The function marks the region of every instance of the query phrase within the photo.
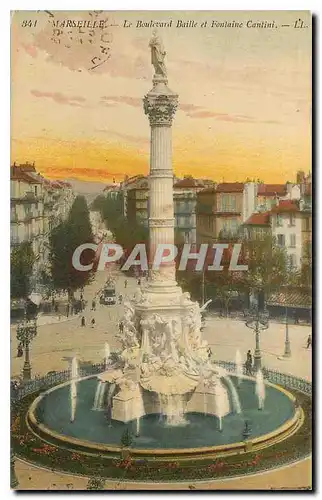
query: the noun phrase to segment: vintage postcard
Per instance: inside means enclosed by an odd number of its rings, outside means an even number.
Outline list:
[[[312,17],[309,11],[42,11],[11,12],[11,126],[10,203],[11,251],[11,488],[20,490],[312,490],[311,426],[312,372],[312,188],[311,147]]]

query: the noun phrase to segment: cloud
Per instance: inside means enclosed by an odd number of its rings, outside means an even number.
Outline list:
[[[200,111],[199,111],[192,113],[187,113],[187,115],[191,118],[217,118],[227,116],[226,114],[220,113],[204,110]]]
[[[214,119],[218,121],[237,123],[254,123],[277,124],[278,122],[273,120],[263,121],[248,115],[237,115],[226,113],[218,112],[206,109],[203,107],[198,105],[187,103],[179,103],[179,110],[186,114],[189,118],[196,119]],[[100,104],[107,106],[113,106],[116,104],[124,104],[136,108],[142,108],[142,100],[143,99],[129,96],[101,96]],[[142,143],[139,139],[132,136],[127,136],[120,133],[120,137],[131,142],[138,142],[138,140]],[[113,133],[111,131],[98,130],[101,132]]]
[[[52,167],[47,171],[44,167],[41,172],[47,177],[51,179],[57,179],[74,177],[75,179],[82,180],[91,181],[95,181],[99,180],[103,182],[113,178],[120,179],[124,179],[124,172],[113,172],[109,171],[105,168],[92,168],[88,169],[84,168],[71,169],[70,166],[61,166],[57,167]]]
[[[225,113],[223,113],[207,110],[199,106],[186,104],[179,106],[181,110],[185,111],[187,116],[193,119],[210,119],[212,118],[218,121],[237,123],[251,123],[274,124],[279,124],[280,122],[273,120],[258,120],[252,116],[246,115],[236,115]]]
[[[137,98],[128,96],[102,96],[101,99],[104,103],[108,105],[112,105],[116,103],[123,103],[136,108],[138,107],[142,107],[143,106],[143,102],[141,98]]]
[[[139,136],[134,136],[127,134],[120,133],[106,129],[95,129],[95,132],[107,134],[121,139],[127,142],[131,142],[136,144],[139,145],[148,145],[149,143],[149,139]]]
[[[83,103],[87,100],[84,98],[79,96],[75,96],[69,97],[59,92],[44,92],[37,90],[32,90],[30,91],[32,95],[38,98],[50,98],[54,101],[59,104],[64,104],[72,106],[82,107],[82,103]]]
[[[194,112],[198,110],[202,110],[203,109],[201,106],[197,106],[193,104],[185,104],[179,103],[179,110],[181,110],[187,113],[188,114]]]

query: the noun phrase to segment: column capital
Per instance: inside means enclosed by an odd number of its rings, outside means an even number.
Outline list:
[[[166,87],[164,88],[170,92],[161,93],[155,92],[156,88],[155,88],[144,97],[143,101],[145,114],[148,115],[151,127],[156,126],[171,126],[174,115],[177,109],[178,103],[178,95],[173,93]]]

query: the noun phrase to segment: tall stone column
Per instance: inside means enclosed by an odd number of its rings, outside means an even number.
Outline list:
[[[178,96],[167,87],[167,77],[155,74],[153,81],[153,89],[144,97],[144,112],[148,115],[151,129],[150,150],[150,161],[149,188],[150,200],[149,205],[150,209],[149,214],[149,241],[150,291],[161,292],[166,288],[176,287],[175,272],[175,261],[162,264],[157,271],[151,268],[156,249],[158,244],[174,244],[174,217],[173,194],[172,147],[172,121],[178,105]]]

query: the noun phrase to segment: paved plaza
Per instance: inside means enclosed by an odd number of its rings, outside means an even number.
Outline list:
[[[76,316],[72,319],[38,326],[38,335],[33,341],[31,347],[31,359],[33,374],[43,375],[52,370],[62,370],[67,368],[70,358],[75,355],[82,361],[101,362],[104,357],[104,345],[107,341],[112,349],[121,347],[114,335],[118,330],[118,324],[123,314],[124,304],[108,305],[100,305],[97,294],[104,284],[108,276],[107,272],[97,272],[95,279],[90,285],[85,288],[84,295],[87,305],[84,315],[86,320],[86,327],[81,327],[81,315]],[[263,366],[278,370],[311,380],[311,348],[306,350],[306,341],[311,330],[310,326],[294,325],[289,325],[289,334],[291,343],[292,355],[291,359],[279,359],[283,353],[284,347],[285,325],[271,321],[269,328],[261,334],[261,344],[263,360]],[[245,359],[248,348],[254,350],[254,334],[252,330],[248,329],[243,321],[217,318],[210,315],[207,320],[203,336],[209,343],[216,358],[224,360],[234,360],[237,348]],[[116,287],[117,295],[122,294],[124,300],[133,297],[138,287],[137,282],[134,278],[127,278],[115,269]],[[16,357],[17,351],[16,328],[14,324],[11,329],[11,372],[13,377],[18,377],[21,373],[24,360]],[[96,311],[91,310],[92,299],[96,297]],[[95,325],[92,329],[90,322],[95,317]],[[124,285],[126,278],[128,283],[127,289]]]
[[[60,323],[45,324],[38,326],[38,334],[31,346],[31,359],[33,375],[43,375],[49,371],[66,369],[71,359],[75,354],[81,361],[100,362],[104,357],[104,344],[108,342],[112,350],[120,346],[115,336],[124,308],[123,304],[109,305],[100,305],[98,295],[108,277],[107,272],[98,272],[92,283],[85,288],[84,295],[87,305],[85,312],[86,326],[81,328],[81,315]],[[285,325],[271,322],[268,330],[264,331],[261,336],[263,366],[311,380],[311,348],[306,350],[306,341],[311,330],[309,326],[293,325],[289,326],[292,355],[291,359],[280,359],[284,349]],[[246,327],[243,321],[217,318],[209,315],[202,335],[209,343],[216,358],[223,360],[234,360],[238,349],[245,359],[248,348],[254,350],[254,333]],[[203,482],[197,489],[245,489],[268,488],[295,488],[306,487],[311,484],[310,471],[312,460],[308,459],[286,468],[255,476],[216,482]],[[84,489],[88,479],[47,471],[16,460],[16,471],[21,489]],[[116,269],[112,272],[116,279],[116,292],[123,295],[123,299],[133,298],[138,286],[135,278],[127,278]],[[16,327],[11,325],[11,369],[12,377],[17,377],[21,375],[24,359],[16,357],[17,352]],[[142,489],[136,484],[124,484],[106,481],[106,489]],[[189,489],[189,482],[175,485],[160,485],[160,489]],[[90,310],[93,298],[96,298],[96,311]],[[95,318],[95,326],[91,328],[90,321]],[[152,489],[158,489],[155,484]],[[126,278],[128,283],[125,289]]]

